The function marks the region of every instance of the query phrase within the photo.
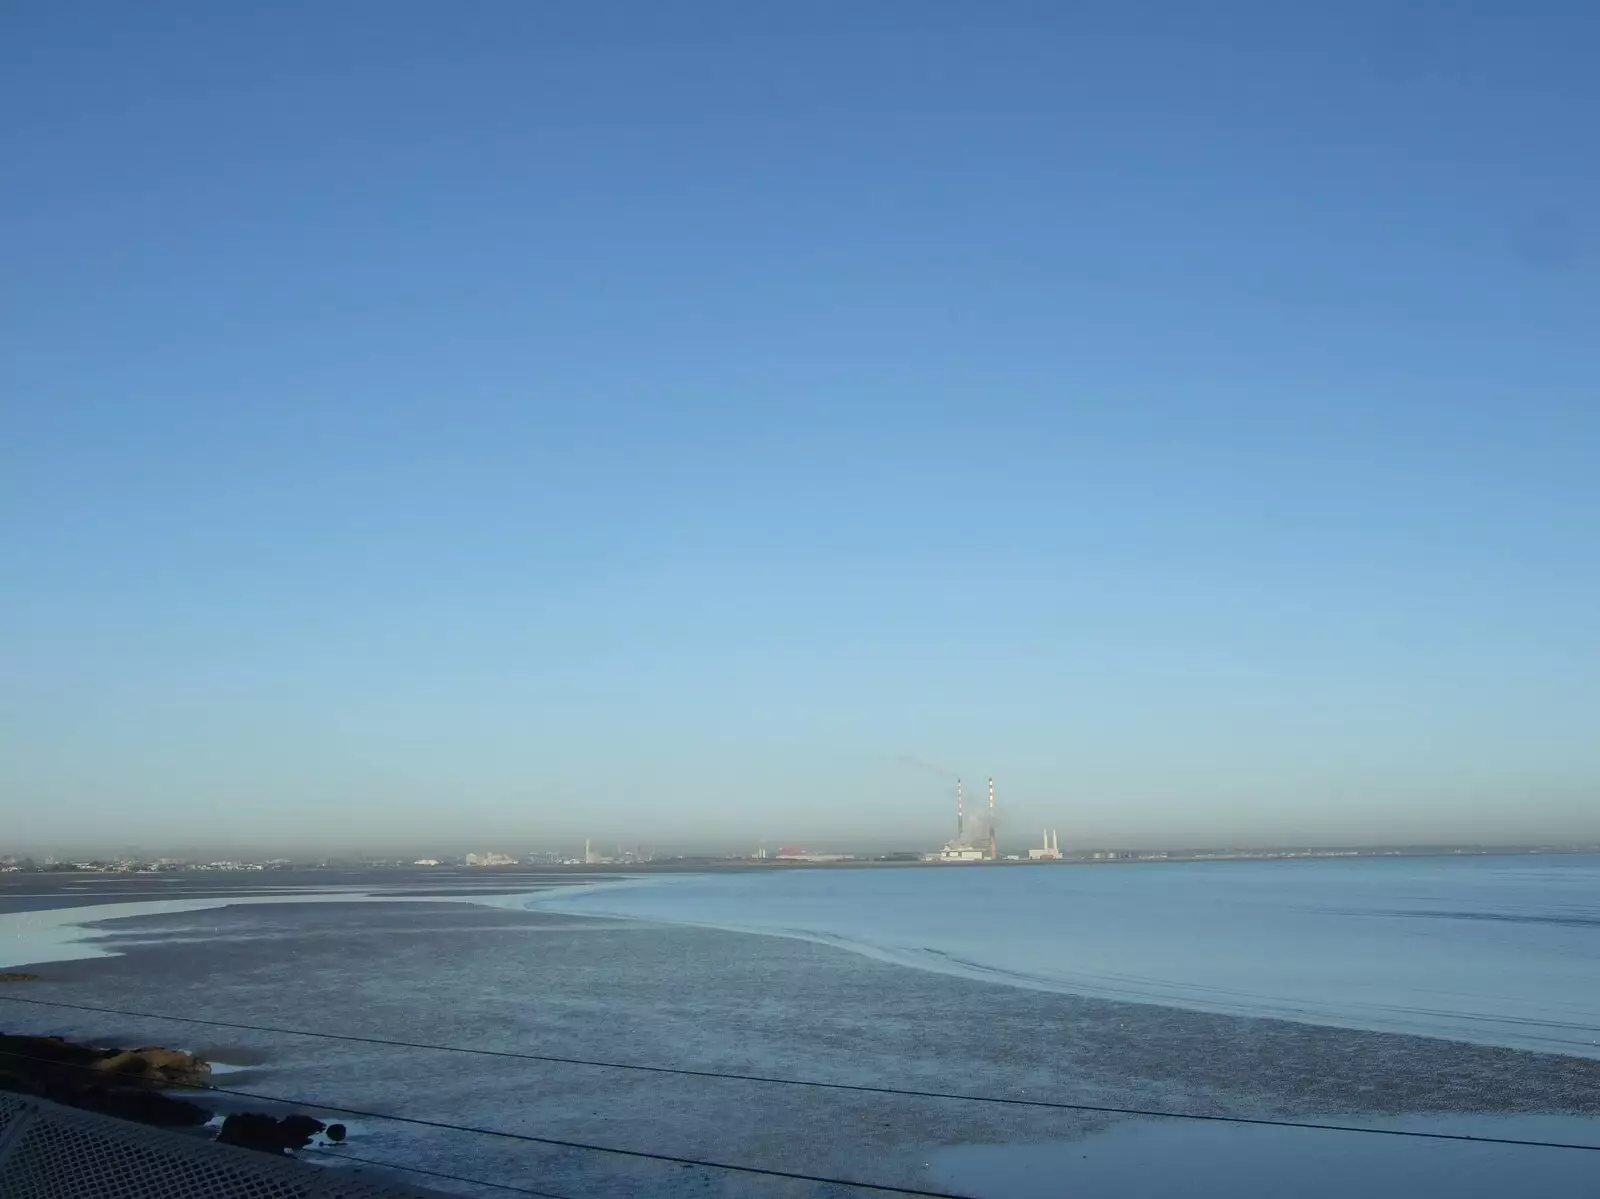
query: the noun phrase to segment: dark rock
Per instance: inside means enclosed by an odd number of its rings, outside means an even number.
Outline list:
[[[53,1095],[49,1096],[78,1107],[129,1120],[162,1127],[196,1127],[207,1123],[213,1114],[196,1104],[151,1090],[135,1087],[106,1086],[81,1090],[68,1099]]]
[[[280,1155],[305,1147],[314,1135],[324,1130],[325,1126],[322,1122],[298,1113],[279,1119],[263,1113],[234,1113],[227,1116],[217,1137],[218,1142]]]
[[[219,1142],[281,1155],[285,1150],[279,1134],[278,1121],[273,1117],[260,1113],[233,1113],[226,1117],[217,1136]]]
[[[283,1118],[279,1123],[285,1140],[292,1141],[291,1148],[300,1148],[309,1143],[311,1137],[324,1131],[325,1123],[305,1115],[297,1113]]]

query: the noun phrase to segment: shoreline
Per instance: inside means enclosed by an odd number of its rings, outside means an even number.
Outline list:
[[[141,900],[132,898],[117,902],[73,902],[18,911],[0,910],[0,928],[7,936],[0,944],[0,971],[23,971],[64,962],[100,959],[114,954],[94,943],[106,938],[97,925],[118,920],[213,911],[230,907],[313,904],[450,902],[495,907],[508,906],[491,900],[525,898],[540,894],[537,889],[489,893],[457,893],[426,895],[295,888],[272,894],[248,893]],[[49,950],[48,956],[25,956],[39,947]]]
[[[1340,1117],[1341,1121],[1578,1118],[1600,1144],[1600,1063],[1583,1058],[1040,992],[921,971],[786,937],[437,901],[398,907],[390,903],[252,905],[109,922],[98,929],[116,955],[59,963],[42,982],[8,986],[3,993],[244,1023],[700,1069],[1268,1118]],[[488,1126],[538,1127],[545,1136],[805,1169],[824,1168],[885,1182],[923,1184],[957,1146],[1099,1145],[1107,1130],[1144,1123],[1113,1117],[605,1071],[297,1038],[3,1004],[4,1026],[65,1035],[196,1047],[223,1039],[252,1062],[227,1082],[241,1089]],[[657,1176],[613,1162],[375,1123],[352,1138],[352,1152],[487,1178],[544,1176],[558,1191],[605,1183],[669,1197],[705,1194],[698,1171]]]
[[[82,966],[132,957],[153,943],[141,935],[108,927],[124,920],[140,921],[241,908],[283,906],[314,908],[365,905],[380,908],[398,904],[447,905],[568,922],[575,928],[634,927],[793,943],[854,957],[888,968],[966,984],[1136,1010],[1286,1026],[1361,1037],[1399,1038],[1476,1050],[1585,1063],[1595,1068],[1600,1082],[1600,1057],[1500,1043],[1264,1013],[1243,1012],[1095,993],[992,970],[944,969],[900,956],[867,943],[806,930],[739,926],[684,919],[586,912],[561,906],[558,897],[531,907],[521,901],[548,896],[551,889],[482,895],[303,894],[292,896],[219,896],[209,900],[175,901],[172,907],[149,904],[93,905],[94,909],[131,907],[152,909],[82,918],[83,908],[49,909],[54,913],[74,913],[76,919],[60,923],[74,932],[68,944],[75,949],[86,942],[94,950],[0,964],[0,969],[17,976],[17,981],[0,982],[0,998],[8,994],[25,1001],[65,979],[52,977],[50,966]],[[259,1052],[241,1047],[232,1051],[254,1061],[225,1062],[229,1069],[252,1070],[269,1063]],[[92,943],[126,937],[133,943],[103,948]],[[1594,1108],[1600,1114],[1600,1094],[1597,1090]]]
[[[1165,997],[1055,979],[965,960],[947,952],[885,944],[815,929],[747,925],[634,911],[591,911],[571,901],[597,893],[652,888],[672,878],[691,879],[691,874],[620,873],[556,879],[544,874],[508,875],[497,885],[472,877],[472,885],[457,888],[425,887],[422,879],[384,890],[302,885],[269,892],[222,887],[210,896],[73,905],[0,913],[0,928],[14,920],[31,927],[33,944],[0,944],[0,971],[45,974],[35,982],[0,984],[20,998],[50,978],[50,966],[103,959],[128,952],[116,946],[117,930],[104,926],[126,920],[221,911],[229,908],[314,905],[458,904],[489,910],[559,916],[578,921],[639,922],[652,927],[779,939],[817,946],[898,968],[969,982],[1068,998],[1249,1020],[1264,1020],[1360,1034],[1416,1037],[1442,1043],[1600,1062],[1600,1050],[1582,1053],[1564,1041],[1542,1044],[1470,1035],[1470,1030],[1418,1028],[1403,1021],[1362,1020],[1355,1011],[1314,1012],[1274,1010],[1265,1004],[1207,1003],[1189,996]]]

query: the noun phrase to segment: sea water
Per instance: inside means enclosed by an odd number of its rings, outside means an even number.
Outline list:
[[[1526,855],[1223,862],[850,869],[789,867],[688,876],[663,875],[549,893],[528,903],[575,913],[678,922],[819,940],[902,964],[1042,989],[1234,1014],[1430,1036],[1600,1058],[1600,855]]]

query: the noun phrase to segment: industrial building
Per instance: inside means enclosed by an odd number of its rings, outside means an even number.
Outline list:
[[[965,806],[962,779],[956,778],[957,836],[945,845],[937,856],[937,861],[953,863],[991,861],[998,859],[997,842],[997,824],[994,781],[991,777],[988,781],[988,802],[986,815],[968,814]]]
[[[1057,831],[1046,829],[1043,833],[1043,848],[1036,847],[1028,849],[1028,860],[1060,860],[1062,855],[1059,846],[1059,835]]]

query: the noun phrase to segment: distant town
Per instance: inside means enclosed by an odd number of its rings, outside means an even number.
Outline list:
[[[649,870],[837,866],[1060,865],[1386,857],[1600,852],[1600,846],[1576,845],[1504,846],[1479,845],[1245,848],[1149,850],[1103,849],[1061,850],[1053,832],[1025,852],[989,855],[910,851],[879,853],[820,852],[789,845],[770,851],[761,846],[745,854],[657,854],[647,849],[620,849],[604,854],[587,845],[582,852],[536,851],[521,854],[493,851],[423,856],[350,854],[325,856],[209,859],[174,856],[153,857],[121,856],[70,858],[0,854],[0,873],[63,873],[78,872],[134,874],[335,870],[467,870],[566,869]]]

